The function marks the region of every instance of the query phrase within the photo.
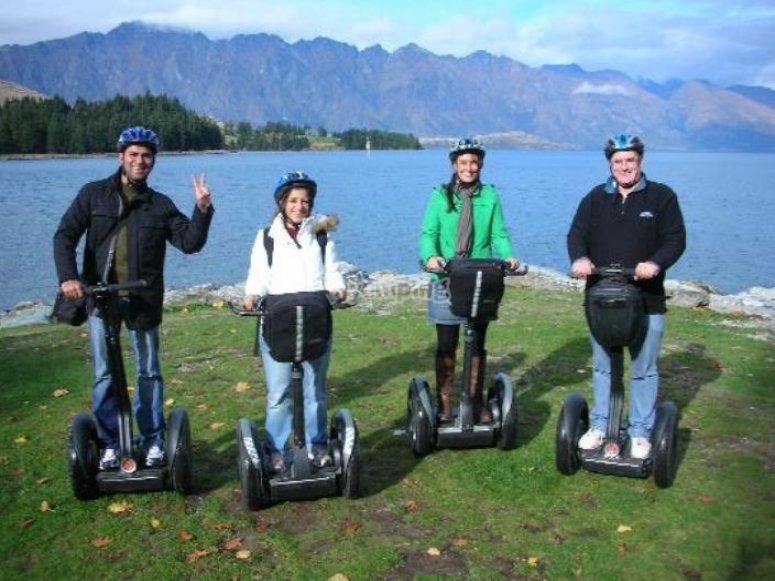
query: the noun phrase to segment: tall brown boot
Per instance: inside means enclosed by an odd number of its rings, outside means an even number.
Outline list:
[[[492,420],[492,416],[486,402],[484,401],[483,392],[484,381],[486,376],[486,351],[482,351],[481,355],[473,355],[471,361],[471,373],[469,387],[469,392],[473,402],[474,409],[474,413],[478,415],[478,419],[479,423],[490,423]]]
[[[435,360],[438,413],[440,422],[449,422],[452,418],[452,396],[454,385],[455,356],[437,356]]]

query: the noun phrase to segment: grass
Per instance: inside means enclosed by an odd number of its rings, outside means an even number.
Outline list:
[[[252,513],[241,510],[236,469],[235,423],[244,415],[263,423],[263,378],[258,360],[250,355],[255,321],[230,315],[228,309],[204,306],[166,312],[162,342],[168,404],[188,409],[194,442],[194,493],[184,498],[174,492],[108,495],[84,503],[73,498],[64,454],[72,414],[90,409],[90,368],[85,328],[50,326],[0,330],[0,519],[0,576],[4,579],[256,579],[419,579],[775,579],[775,441],[772,378],[775,371],[774,345],[722,324],[722,316],[705,310],[671,309],[661,362],[662,397],[676,401],[679,409],[679,471],[673,487],[659,490],[650,479],[621,478],[583,472],[563,477],[554,466],[554,436],[559,406],[570,392],[589,394],[589,352],[579,294],[508,286],[500,317],[488,333],[489,372],[506,371],[518,392],[518,447],[514,450],[440,450],[420,459],[411,454],[405,435],[407,386],[414,375],[432,379],[433,332],[425,320],[423,299],[410,295],[365,299],[358,308],[335,312],[335,345],[331,368],[329,413],[343,406],[351,410],[359,426],[363,457],[362,496],[354,501],[338,497],[279,504]]]

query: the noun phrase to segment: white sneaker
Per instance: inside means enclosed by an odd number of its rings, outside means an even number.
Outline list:
[[[632,437],[630,445],[630,456],[634,459],[645,459],[650,456],[651,444],[648,438],[642,437]]]
[[[99,470],[106,470],[117,469],[119,466],[119,461],[117,455],[117,451],[112,448],[106,448],[103,452],[100,458],[99,463]]]
[[[145,463],[146,467],[153,467],[158,466],[164,463],[164,453],[160,446],[156,445],[152,445],[148,450]]]
[[[605,432],[592,428],[591,427],[579,440],[578,447],[584,450],[593,450],[602,446],[605,436]]]

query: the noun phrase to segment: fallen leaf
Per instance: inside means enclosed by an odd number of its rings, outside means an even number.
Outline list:
[[[239,537],[235,537],[225,541],[223,544],[223,549],[227,551],[234,551],[238,550],[242,548],[242,539],[238,538]]]
[[[53,393],[53,397],[58,398],[63,397],[70,394],[68,393],[70,393],[68,389],[67,389],[61,388],[63,389],[56,389]]]
[[[41,485],[45,484],[51,479],[48,477],[43,477],[37,480],[36,479],[36,484]]]
[[[722,369],[724,368],[722,364],[718,361],[715,360],[710,363],[710,367],[714,369]]]
[[[44,512],[49,512],[52,510],[50,504],[47,500],[43,500],[41,503],[40,507],[40,511],[46,513]]]
[[[172,378],[164,381],[170,384],[179,385],[183,383],[184,382],[180,379],[176,378]]]
[[[236,558],[241,560],[245,560],[249,559],[251,555],[251,551],[244,549],[240,550],[235,553]]]
[[[469,542],[467,538],[460,537],[455,539],[452,542],[454,546],[459,547],[463,547],[467,546]]]
[[[707,504],[711,503],[714,500],[712,496],[706,494],[702,494],[697,497],[698,501],[702,503]]]
[[[338,573],[327,579],[329,580],[326,581],[349,581],[348,577],[342,573]]]
[[[207,556],[214,551],[202,549],[198,549],[186,555],[186,560],[189,562],[194,562],[202,558]]]
[[[160,528],[162,522],[158,519],[153,517],[149,519],[149,525],[150,525],[152,529],[156,529]]]
[[[20,524],[20,528],[25,529],[32,525],[35,521],[32,519],[24,519],[18,524]]]
[[[109,504],[107,508],[108,512],[115,514],[122,514],[131,513],[133,508],[132,504],[126,501],[118,501]]]
[[[409,500],[404,503],[404,509],[410,512],[415,512],[420,509],[419,508],[419,503],[413,500]]]
[[[225,522],[218,522],[220,523],[215,523],[210,527],[214,530],[220,531],[227,530],[231,530],[232,526],[231,523]]]
[[[441,551],[437,548],[436,547],[432,547],[427,550],[427,554],[431,556],[439,556],[441,555]]]
[[[348,534],[352,534],[356,532],[356,531],[360,529],[360,524],[350,521],[345,521],[339,525],[339,529],[344,532]]]
[[[209,407],[205,404],[203,403],[196,405],[196,409],[203,410],[207,410],[208,408]]]
[[[174,398],[169,398],[165,400],[164,405],[166,406],[170,406],[174,405],[175,401]]]
[[[178,533],[178,538],[183,541],[189,541],[193,539],[194,535],[188,531],[184,530]]]
[[[270,527],[269,523],[263,522],[259,522],[254,526],[254,530],[258,533],[265,533],[269,531]]]
[[[17,444],[26,444],[27,442],[28,441],[26,436],[20,435],[22,436],[18,436],[14,439],[14,443]]]
[[[626,554],[627,550],[627,546],[626,542],[620,540],[617,544],[617,552],[620,554]]]
[[[631,527],[627,525],[619,525],[617,529],[618,534],[619,533],[627,533],[632,531]]]
[[[97,537],[91,540],[91,545],[97,548],[102,548],[111,544],[113,539],[110,537]]]
[[[224,426],[225,425],[224,422],[211,422],[208,427],[211,429],[218,429]]]
[[[526,558],[526,563],[531,567],[537,567],[539,562],[539,558],[534,556],[533,556]]]
[[[242,392],[246,391],[250,389],[250,385],[247,382],[241,381],[235,385],[234,390],[235,391],[239,393]]]

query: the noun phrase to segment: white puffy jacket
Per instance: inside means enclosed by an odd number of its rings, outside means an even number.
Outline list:
[[[272,266],[269,267],[263,239],[263,228],[258,231],[252,248],[250,266],[245,287],[245,295],[265,296],[269,294],[281,294],[308,291],[326,290],[332,292],[345,289],[345,282],[336,265],[335,244],[329,235],[327,243],[324,266],[322,260],[321,249],[316,236],[320,229],[332,230],[339,221],[334,217],[320,216],[309,216],[302,222],[295,241],[287,231],[283,223],[282,215],[277,214],[271,224],[268,232],[274,240]]]

